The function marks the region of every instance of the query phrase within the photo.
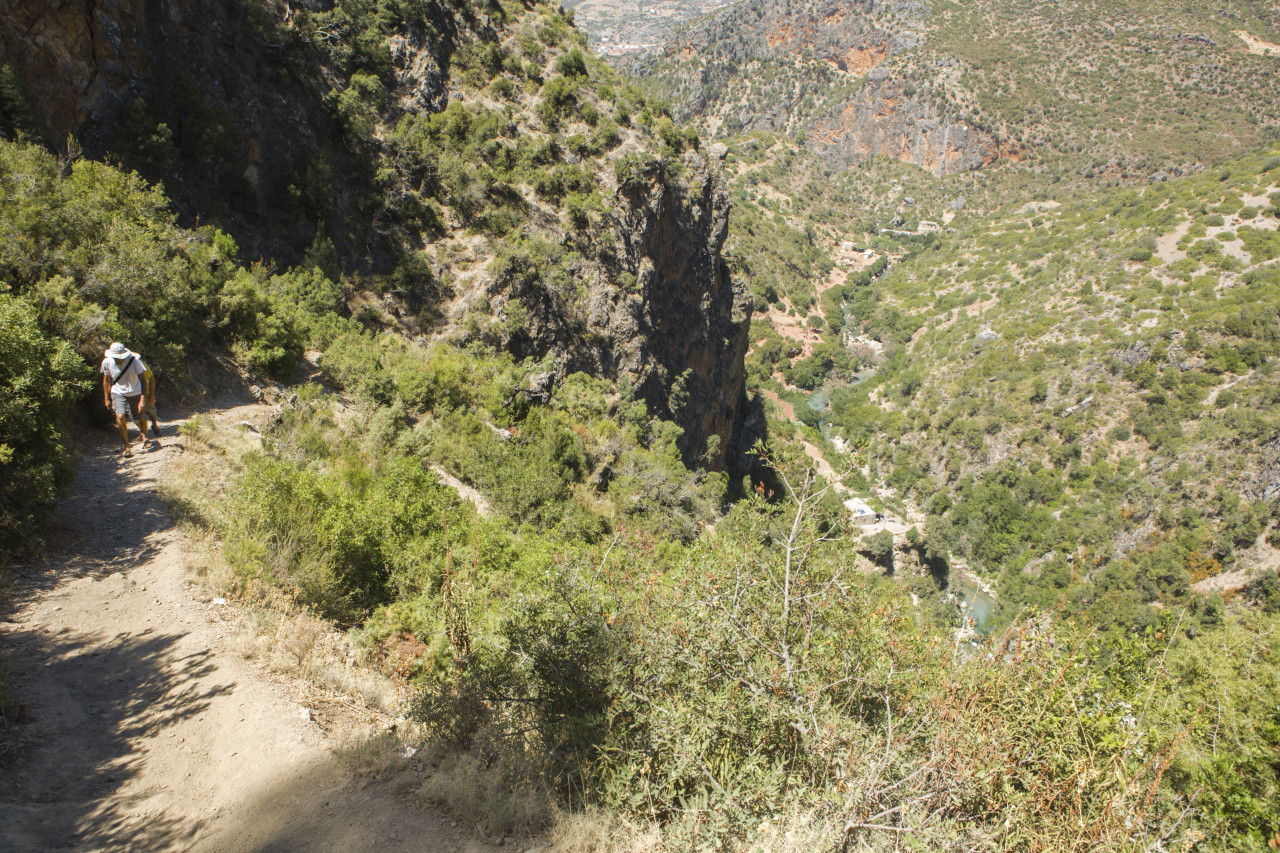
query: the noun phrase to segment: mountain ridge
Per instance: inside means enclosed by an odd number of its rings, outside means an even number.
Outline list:
[[[1234,31],[1247,21],[1262,38],[1277,36],[1274,15],[1256,4],[1237,1],[1200,27],[1193,13],[1156,0],[1128,6],[1117,16],[1095,2],[1075,2],[1046,7],[1037,4],[802,2],[750,0],[681,26],[654,53],[620,57],[617,64],[712,135],[766,128],[794,136],[838,166],[880,153],[930,169],[979,168],[1005,158],[1031,161],[1039,169],[1100,172],[1135,179],[1167,168],[1176,173],[1213,157],[1225,143],[1227,151],[1248,149],[1277,126],[1266,84],[1273,60],[1253,51]],[[947,127],[963,128],[956,145],[921,149],[922,138]],[[1206,124],[1185,117],[1192,109]]]

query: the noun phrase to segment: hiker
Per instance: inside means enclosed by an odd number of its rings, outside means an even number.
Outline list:
[[[151,420],[152,441],[159,442],[159,427],[154,408],[155,399],[154,376],[137,354],[132,352],[120,342],[114,342],[105,352],[102,364],[104,405],[115,412],[117,428],[124,444],[123,457],[132,457],[128,435],[128,419],[132,419],[141,432],[141,441],[146,442],[146,421]]]

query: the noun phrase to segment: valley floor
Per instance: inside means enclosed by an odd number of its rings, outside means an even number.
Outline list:
[[[18,702],[30,705],[31,721],[0,731],[0,849],[19,851],[71,850],[342,851],[484,851],[490,848],[444,817],[423,811],[373,783],[357,781],[334,753],[334,742],[282,685],[228,648],[217,614],[228,607],[190,583],[184,567],[184,538],[156,494],[157,478],[183,449],[170,425],[160,447],[122,461],[117,443],[105,440],[85,449],[73,491],[60,507],[61,539],[45,562],[19,568],[7,609],[0,612],[0,633]]]

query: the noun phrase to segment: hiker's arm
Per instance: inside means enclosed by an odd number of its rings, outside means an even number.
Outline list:
[[[149,368],[143,372],[142,377],[143,393],[147,403],[154,404],[155,390],[154,375]]]
[[[108,376],[104,373],[103,378],[103,382],[104,404],[107,408],[111,408],[111,403],[110,392],[111,384]]]

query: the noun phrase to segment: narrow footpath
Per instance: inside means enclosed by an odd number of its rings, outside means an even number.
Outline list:
[[[354,779],[333,753],[325,735],[279,685],[221,644],[209,617],[213,605],[185,576],[182,538],[156,493],[156,478],[182,449],[171,424],[159,448],[119,459],[119,445],[105,439],[85,449],[71,495],[60,506],[52,546],[46,561],[16,567],[16,582],[0,612],[0,651],[6,654],[16,701],[30,706],[30,721],[0,728],[0,851],[457,851],[479,853],[492,849],[443,815],[422,811],[377,785]]]

